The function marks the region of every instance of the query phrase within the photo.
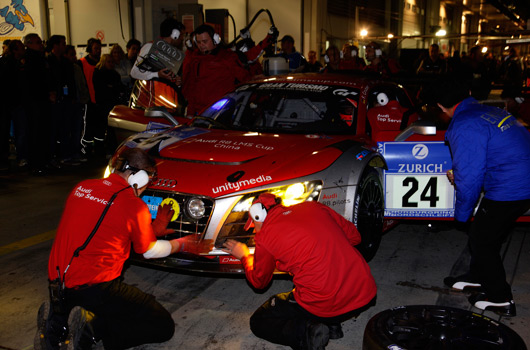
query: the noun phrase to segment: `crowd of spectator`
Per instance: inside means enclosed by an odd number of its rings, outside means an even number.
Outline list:
[[[397,59],[390,58],[375,41],[364,46],[365,55],[361,58],[358,46],[347,43],[340,49],[333,45],[328,47],[323,57],[324,65],[317,58],[317,52],[311,49],[306,57],[296,49],[293,36],[285,35],[277,42],[279,32],[272,26],[264,40],[255,45],[247,30],[241,32],[241,40],[233,46],[225,45],[211,26],[202,25],[192,33],[184,33],[185,27],[179,22],[170,18],[161,23],[160,38],[181,51],[185,57],[178,73],[164,69],[154,72],[144,71],[138,67],[151,48],[151,41],[143,46],[136,38],[128,41],[125,50],[117,43],[111,47],[108,54],[102,54],[102,42],[94,38],[88,39],[85,57],[77,59],[75,46],[67,45],[64,35],[53,35],[44,43],[38,34],[28,34],[21,40],[5,40],[0,60],[1,98],[0,151],[0,169],[8,169],[11,146],[16,146],[16,166],[40,174],[65,166],[78,165],[92,156],[101,157],[113,153],[107,142],[107,115],[116,104],[126,104],[136,79],[165,81],[177,90],[189,117],[196,115],[206,106],[242,82],[263,73],[260,57],[282,57],[287,60],[290,72],[308,72],[337,73],[343,71],[361,71],[385,77],[411,76],[428,81],[413,92],[419,100],[427,102],[438,77],[447,76],[466,80],[469,84],[472,96],[479,100],[487,100],[494,84],[502,84],[502,98],[506,100],[509,110],[515,111],[528,75],[523,62],[513,47],[503,59],[496,59],[490,51],[486,56],[478,46],[470,49],[468,53],[454,52],[451,57],[445,57],[437,44],[432,44],[427,53],[418,58],[412,68],[403,69]],[[185,48],[183,42],[186,37],[190,39]]]
[[[114,105],[127,102],[133,83],[129,73],[135,60],[141,45],[137,39],[131,39],[127,44],[127,55],[119,45],[114,45],[110,54],[102,54],[102,43],[98,39],[90,38],[87,43],[85,57],[78,59],[76,48],[71,45],[67,45],[65,35],[51,35],[45,43],[38,34],[30,33],[21,40],[7,40],[3,42],[3,50],[0,59],[0,78],[3,83],[0,88],[0,102],[3,107],[0,111],[0,170],[6,170],[10,168],[14,145],[16,152],[16,167],[28,170],[37,175],[45,174],[67,166],[75,166],[87,161],[89,157],[103,157],[113,151],[105,148],[105,142],[108,114]]]

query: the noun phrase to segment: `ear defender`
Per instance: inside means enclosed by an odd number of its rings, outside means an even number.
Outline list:
[[[141,188],[145,186],[149,183],[149,176],[145,170],[139,170],[138,172],[134,173],[133,173],[128,177],[127,181],[129,185],[136,189]]]
[[[180,37],[180,32],[177,28],[173,29],[171,35],[170,34],[171,39],[176,40]]]
[[[267,211],[265,207],[264,207],[262,203],[256,203],[251,206],[249,210],[249,214],[252,219],[257,222],[264,222],[267,216]]]
[[[221,39],[218,33],[214,33],[214,34],[212,38],[213,41],[215,45],[219,45],[221,43]]]
[[[329,63],[329,58],[327,54],[324,56],[324,59],[325,63]]]
[[[385,106],[389,101],[389,100],[388,96],[384,93],[378,93],[376,97],[377,103],[382,106]]]
[[[340,51],[340,55],[339,53],[340,59],[342,59],[344,58],[344,54],[343,51]]]
[[[382,55],[382,50],[380,49],[376,49],[375,52],[376,57],[381,57]]]

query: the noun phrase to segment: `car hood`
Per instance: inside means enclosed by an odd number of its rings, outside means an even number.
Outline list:
[[[342,154],[346,146],[354,144],[348,136],[339,136],[287,134],[278,135],[228,130],[206,129],[191,127],[178,127],[150,138],[138,137],[128,142],[128,146],[144,148],[157,159],[158,176],[162,181],[155,182],[152,188],[169,189],[175,191],[215,197],[226,195],[237,191],[270,184],[309,175],[326,169]]]

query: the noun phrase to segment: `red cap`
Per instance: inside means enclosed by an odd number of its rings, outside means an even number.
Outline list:
[[[261,203],[262,203],[264,207],[268,210],[272,207],[276,205],[277,203],[276,201],[277,197],[271,193],[266,192],[261,194],[256,198],[254,200],[252,204]],[[254,227],[253,219],[249,216],[247,221],[244,227],[244,229],[246,232],[249,228]]]

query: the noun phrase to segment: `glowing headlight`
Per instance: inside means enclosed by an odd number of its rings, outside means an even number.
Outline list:
[[[307,182],[302,182],[280,187],[272,188],[266,191],[249,194],[244,196],[235,206],[232,211],[235,212],[243,212],[248,211],[255,197],[264,192],[269,192],[282,199],[282,205],[289,206],[306,201],[318,200],[322,187],[322,181],[309,181]]]
[[[104,173],[103,178],[106,178],[110,176],[111,172],[110,168],[111,167],[107,166]]]
[[[194,219],[198,220],[198,219],[202,218],[205,213],[205,206],[203,201],[199,198],[191,198],[186,204],[187,213]]]
[[[284,196],[284,200],[290,200],[302,197],[305,192],[305,185],[302,183],[295,183],[297,184],[290,185],[286,190]]]

